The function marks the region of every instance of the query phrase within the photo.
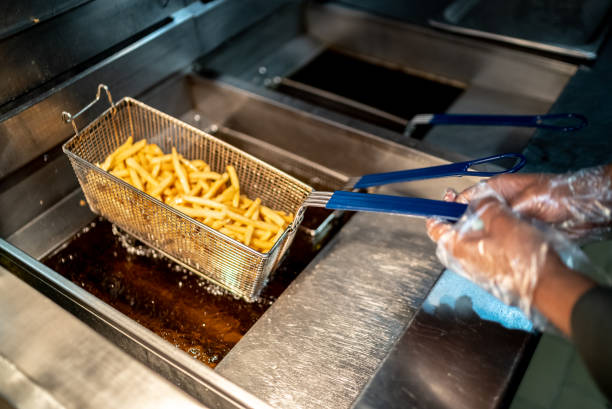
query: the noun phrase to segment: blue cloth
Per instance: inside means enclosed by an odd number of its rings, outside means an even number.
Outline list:
[[[471,308],[481,319],[496,322],[509,329],[517,329],[527,331],[533,331],[533,324],[522,311],[515,307],[508,306],[473,282],[449,270],[445,270],[440,278],[433,288],[423,304],[423,309],[427,312],[433,314],[436,309],[445,304],[454,309],[465,308],[466,299],[470,308],[469,301],[471,301]]]

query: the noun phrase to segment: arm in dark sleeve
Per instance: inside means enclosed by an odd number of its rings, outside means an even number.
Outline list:
[[[575,345],[587,367],[591,375],[602,392],[611,403],[612,401],[612,288],[607,287],[595,286],[579,298],[573,308],[571,317],[572,337]]]

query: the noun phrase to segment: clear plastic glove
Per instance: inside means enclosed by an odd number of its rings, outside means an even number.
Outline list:
[[[490,179],[485,183],[498,193],[511,208],[525,217],[537,219],[549,223],[573,239],[599,239],[608,236],[612,231],[612,165],[589,168],[564,174],[504,174]],[[478,189],[477,185],[461,193],[457,200],[470,203]]]
[[[448,268],[472,280],[507,304],[519,306],[527,315],[533,317],[531,308],[537,286],[542,277],[566,269],[558,254],[564,251],[561,247],[569,245],[573,247],[562,235],[552,229],[541,230],[511,211],[501,196],[486,184],[478,184],[470,193],[470,206],[463,216],[455,225],[434,219],[427,219],[427,230],[431,238],[438,243],[437,254],[442,263]],[[456,194],[448,191],[445,200],[456,200]]]

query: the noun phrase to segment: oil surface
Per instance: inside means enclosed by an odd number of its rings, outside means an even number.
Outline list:
[[[251,303],[244,301],[166,258],[120,230],[104,219],[98,218],[43,261],[48,266],[177,347],[210,366],[215,367],[220,361],[313,258],[320,249],[322,244],[313,245],[308,235],[301,231],[297,232],[291,248],[263,291],[259,301]]]

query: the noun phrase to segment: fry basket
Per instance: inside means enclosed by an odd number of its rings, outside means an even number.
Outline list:
[[[180,264],[248,301],[254,301],[291,243],[305,211],[301,205],[312,190],[309,186],[244,152],[202,131],[129,97],[114,103],[106,86],[100,84],[95,100],[73,116],[67,113],[62,114],[64,121],[72,123],[76,135],[63,145],[63,150],[69,158],[91,210],[107,219],[135,237]],[[241,191],[251,198],[260,197],[265,206],[295,214],[295,218],[269,252],[261,253],[199,222],[96,166],[131,136],[135,142],[144,138],[157,145],[167,154],[173,147],[188,160],[200,159],[209,164],[211,170],[222,173],[227,165],[233,165],[240,179]],[[106,91],[111,107],[79,132],[73,120],[100,100],[102,90]]]

